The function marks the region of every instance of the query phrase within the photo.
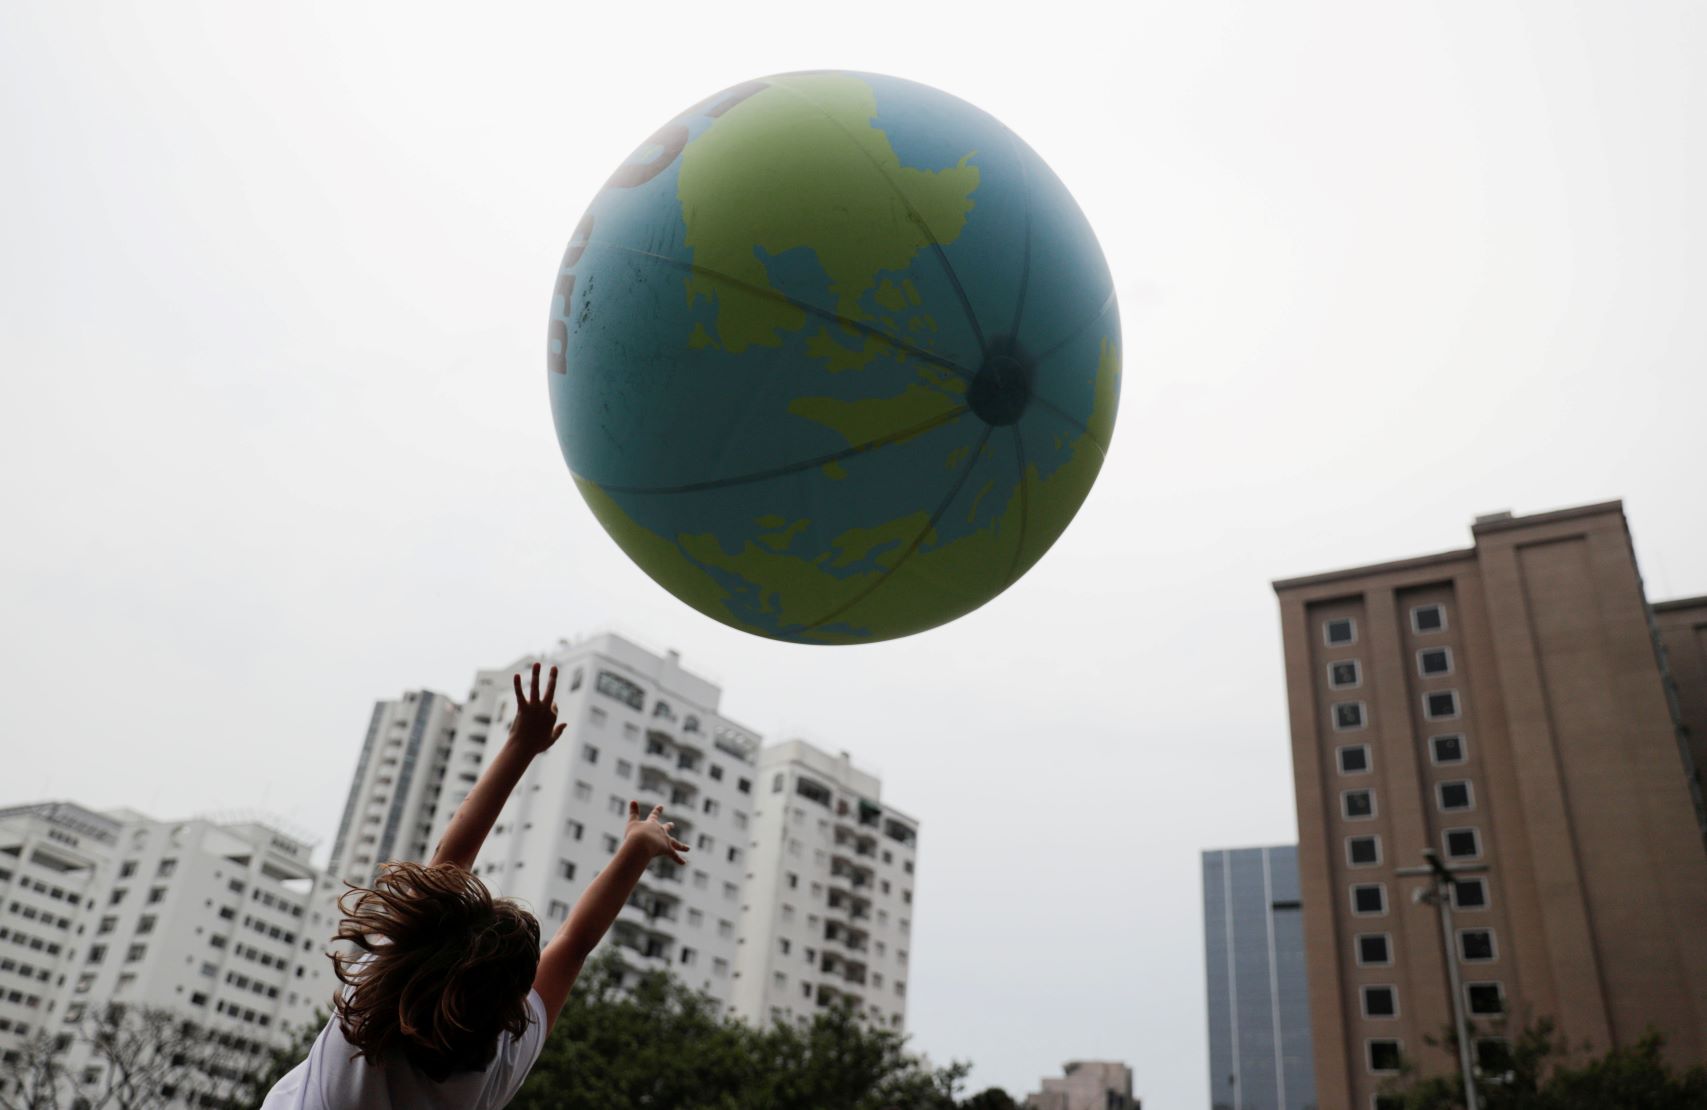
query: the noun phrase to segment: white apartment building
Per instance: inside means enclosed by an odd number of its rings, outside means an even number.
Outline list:
[[[761,792],[753,816],[748,886],[738,930],[741,941],[732,1009],[757,1025],[778,1019],[806,1023],[817,1009],[848,1000],[869,1023],[900,1030],[904,1027],[911,926],[918,843],[918,822],[881,802],[879,779],[854,767],[845,751],[834,757],[798,739],[763,749],[758,763]]]
[[[330,873],[361,887],[369,884],[380,862],[391,859],[421,860],[431,848],[427,840],[448,770],[447,762],[461,713],[457,704],[443,694],[422,690],[405,693],[401,699],[380,701],[375,704],[328,865]]]
[[[607,936],[634,969],[668,969],[686,984],[728,1005],[737,949],[737,927],[748,865],[751,814],[759,736],[720,713],[720,687],[684,669],[676,652],[659,656],[614,634],[603,634],[479,674],[461,711],[428,844],[436,844],[450,818],[508,732],[515,708],[511,676],[539,661],[560,668],[555,700],[566,732],[550,752],[533,763],[502,810],[475,867],[495,893],[525,901],[534,909],[547,939],[563,924],[576,898],[613,855],[623,835],[630,798],[647,808],[662,803],[679,839],[691,846],[686,867],[663,858],[653,863]]]
[[[0,936],[0,997],[0,1052],[14,1052],[26,1036],[70,1033],[89,1009],[111,1002],[169,1009],[248,1048],[286,1042],[294,1029],[327,1009],[336,982],[324,953],[336,919],[334,903],[343,886],[310,864],[307,844],[261,821],[157,821],[126,809],[99,813],[71,803],[55,802],[0,809]],[[75,1041],[69,1060],[74,1073],[100,1066]]]

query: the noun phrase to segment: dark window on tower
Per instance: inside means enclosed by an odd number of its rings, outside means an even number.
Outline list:
[[[1477,878],[1463,878],[1454,881],[1454,908],[1462,910],[1484,908],[1487,904],[1487,896],[1484,880]]]
[[[1362,773],[1369,770],[1369,749],[1367,745],[1352,745],[1338,748],[1339,769],[1342,774]]]
[[[1342,806],[1344,816],[1349,819],[1360,819],[1372,817],[1374,813],[1374,796],[1372,791],[1367,789],[1346,791],[1342,793]]]
[[[1378,864],[1380,855],[1378,837],[1374,836],[1348,837],[1347,844],[1348,863],[1353,866],[1368,866]]]
[[[1504,1013],[1504,1005],[1503,990],[1498,982],[1467,984],[1465,989],[1470,1013],[1476,1015],[1498,1015]]]
[[[1468,809],[1472,807],[1471,787],[1467,781],[1451,781],[1438,784],[1440,809],[1448,811]]]
[[[1365,725],[1364,708],[1363,702],[1346,702],[1333,705],[1334,721],[1334,727],[1339,730],[1349,730],[1361,728]]]
[[[1464,739],[1462,735],[1451,734],[1431,737],[1430,742],[1433,762],[1437,764],[1453,764],[1463,762],[1465,757]]]
[[[1458,696],[1456,690],[1448,690],[1428,693],[1425,697],[1425,708],[1426,716],[1431,719],[1439,719],[1455,717],[1459,714]]]
[[[1422,650],[1418,656],[1419,671],[1424,677],[1444,675],[1451,673],[1452,667],[1450,649],[1443,647]]]
[[[1496,958],[1492,931],[1484,929],[1462,930],[1459,935],[1462,960],[1468,961],[1487,961]]]
[[[1446,830],[1443,838],[1448,856],[1455,858],[1473,858],[1480,854],[1478,833],[1472,828]]]
[[[1372,1018],[1391,1018],[1397,1015],[1396,991],[1390,986],[1365,986],[1362,991],[1365,1016]]]
[[[1352,900],[1354,912],[1358,914],[1383,914],[1386,908],[1384,887],[1380,884],[1360,884],[1352,887]]]
[[[1362,934],[1357,937],[1358,953],[1358,963],[1365,965],[1385,965],[1390,963],[1389,939],[1386,934]]]
[[[1324,637],[1327,644],[1332,645],[1343,645],[1355,642],[1355,621],[1350,618],[1340,618],[1327,621],[1324,625]]]
[[[1400,1052],[1399,1043],[1394,1040],[1369,1040],[1367,1044],[1370,1070],[1374,1072],[1397,1072],[1400,1067]]]
[[[1413,627],[1414,631],[1421,633],[1439,631],[1445,627],[1444,608],[1436,604],[1416,607],[1411,612]]]
[[[1343,688],[1354,687],[1360,684],[1359,666],[1357,660],[1346,660],[1330,663],[1329,668],[1329,678],[1330,686],[1336,688]]]

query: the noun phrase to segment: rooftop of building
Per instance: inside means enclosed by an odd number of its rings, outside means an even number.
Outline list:
[[[1702,596],[1674,599],[1667,601],[1653,603],[1653,609],[1657,612],[1663,612],[1684,611],[1699,608],[1707,610],[1707,595]]]
[[[1473,546],[1424,555],[1272,581],[1272,588],[1278,593],[1344,580],[1361,578],[1474,559],[1477,550]],[[1611,500],[1519,516],[1504,511],[1477,516],[1471,526],[1472,537],[1479,537],[1493,533],[1609,514],[1623,514],[1622,500]]]

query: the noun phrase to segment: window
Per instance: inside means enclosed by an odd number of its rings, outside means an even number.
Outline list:
[[[132,877],[136,873],[137,863],[135,860],[126,860],[121,865],[118,876],[120,879]]]
[[[550,901],[548,908],[548,916],[552,919],[564,919],[568,916],[569,910],[569,906],[561,900],[554,899]]]
[[[1453,908],[1459,910],[1471,910],[1487,908],[1487,894],[1485,882],[1482,878],[1461,878],[1453,881],[1452,894]]]
[[[143,944],[133,944],[128,948],[125,959],[127,963],[139,962],[144,958],[146,951],[146,946]]]
[[[1352,912],[1356,915],[1378,915],[1386,913],[1385,887],[1380,882],[1369,884],[1359,884],[1351,886]]]
[[[1459,716],[1459,704],[1456,689],[1432,692],[1425,695],[1425,716],[1431,720],[1453,718]]]
[[[583,684],[584,678],[584,668],[577,668],[573,673],[569,687],[570,693],[580,689]]]
[[[600,751],[594,746],[590,744],[583,744],[583,757],[588,764],[596,763]]]
[[[584,828],[581,822],[574,820],[568,820],[566,823],[566,833],[574,840],[579,841],[583,838]]]
[[[692,966],[696,963],[697,955],[696,949],[685,947],[680,950],[679,962],[686,966]]]
[[[1448,734],[1430,737],[1430,750],[1432,763],[1438,765],[1463,763],[1466,757],[1465,752],[1464,737],[1460,734]]]
[[[1328,646],[1348,645],[1356,642],[1356,631],[1355,620],[1351,618],[1339,618],[1326,621],[1323,626],[1324,641]]]
[[[695,870],[692,874],[692,884],[697,889],[708,889],[709,876],[706,872]]]
[[[1328,663],[1329,684],[1330,688],[1339,689],[1350,688],[1360,686],[1360,668],[1357,660],[1345,660]]]
[[[1473,807],[1472,787],[1468,781],[1456,780],[1438,783],[1437,790],[1439,807],[1444,811],[1468,810]]]
[[[1345,790],[1341,794],[1343,816],[1349,820],[1369,819],[1375,815],[1375,800],[1374,793],[1371,789]]]
[[[715,781],[721,781],[724,777],[724,770],[722,766],[717,764],[708,764],[708,773],[710,778]]]
[[[771,790],[772,793],[778,793],[783,792],[785,786],[786,774],[780,772],[774,775]]]
[[[603,847],[606,852],[613,853],[617,851],[620,844],[618,837],[611,834],[604,834],[602,840]]]
[[[172,876],[175,872],[176,866],[178,861],[174,858],[161,859],[157,869],[157,876],[163,878]]]
[[[1475,828],[1446,829],[1442,834],[1447,856],[1456,859],[1474,858],[1480,856],[1479,834]]]
[[[744,778],[738,779],[738,791],[742,793],[751,793],[752,787],[752,783],[750,779]]]
[[[1365,744],[1342,746],[1337,749],[1339,769],[1341,774],[1353,774],[1367,772],[1370,768],[1369,746]]]
[[[634,769],[633,763],[627,760],[618,760],[616,766],[616,774],[620,777],[627,778],[631,777]]]
[[[1347,838],[1346,844],[1348,864],[1353,867],[1374,866],[1380,863],[1379,837],[1371,835]]]
[[[1369,1067],[1370,1071],[1376,1073],[1388,1073],[1397,1072],[1400,1068],[1400,1046],[1398,1041],[1387,1039],[1372,1039],[1366,1042]]]
[[[1493,932],[1489,929],[1465,929],[1458,932],[1461,959],[1465,962],[1482,962],[1494,960],[1496,956]]]
[[[589,801],[591,796],[592,790],[591,784],[583,781],[576,781],[573,790],[573,795],[576,801]]]
[[[687,921],[690,926],[698,927],[703,925],[704,915],[701,910],[690,908],[687,913]]]
[[[1452,663],[1450,649],[1445,647],[1437,647],[1422,650],[1417,655],[1419,673],[1425,677],[1432,677],[1452,674]]]
[[[797,873],[789,872],[786,875],[786,881],[787,885],[790,889],[794,889],[798,888],[799,882],[799,877]]]
[[[149,935],[153,931],[157,921],[156,915],[150,914],[145,914],[140,917],[135,932],[137,936]]]
[[[1465,988],[1469,1012],[1473,1015],[1485,1016],[1500,1015],[1505,1012],[1503,988],[1500,982],[1466,983]]]
[[[1332,707],[1334,728],[1339,731],[1362,729],[1366,723],[1364,702],[1353,702],[1337,703]]]
[[[1395,988],[1389,985],[1371,985],[1362,988],[1362,997],[1363,1017],[1368,1018],[1397,1018],[1397,1001]]]
[[[595,688],[598,692],[614,699],[636,710],[640,710],[644,703],[644,692],[641,687],[630,681],[609,671],[600,671],[596,679]]]
[[[1384,932],[1374,934],[1360,934],[1356,937],[1357,953],[1357,963],[1361,966],[1383,966],[1391,963],[1389,935]]]
[[[151,889],[147,900],[148,904],[156,904],[164,900],[166,894],[167,888],[163,886],[156,886]]]
[[[1410,614],[1413,631],[1417,633],[1426,633],[1442,631],[1446,628],[1446,621],[1444,607],[1438,604],[1413,607]]]
[[[559,864],[559,877],[568,880],[574,880],[576,873],[576,866],[573,861],[566,859],[560,859]]]
[[[620,815],[624,813],[626,809],[626,805],[623,799],[619,795],[609,795],[608,808],[612,814]]]
[[[1513,1070],[1513,1062],[1509,1042],[1501,1038],[1480,1038],[1475,1041],[1476,1053],[1476,1067],[1480,1073],[1491,1078],[1503,1078]]]

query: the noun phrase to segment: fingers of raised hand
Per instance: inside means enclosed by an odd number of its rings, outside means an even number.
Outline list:
[[[520,673],[513,675],[513,681],[514,689],[518,711],[526,704],[526,700],[523,690]]]
[[[547,702],[551,702],[553,698],[558,675],[558,669],[554,664],[550,669],[547,687],[543,698]],[[557,708],[554,703],[552,707],[554,714]]]
[[[530,701],[537,703],[540,699],[539,680],[541,668],[541,664],[536,662],[532,665],[531,672],[531,694]]]
[[[559,723],[553,730],[551,736],[552,740],[554,741],[566,730],[566,723]]]
[[[660,818],[663,812],[664,808],[663,804],[659,804],[654,806],[650,814],[650,819],[656,820]]]
[[[630,800],[628,810],[628,816],[630,821],[636,821],[640,820],[640,808],[637,800]]]

